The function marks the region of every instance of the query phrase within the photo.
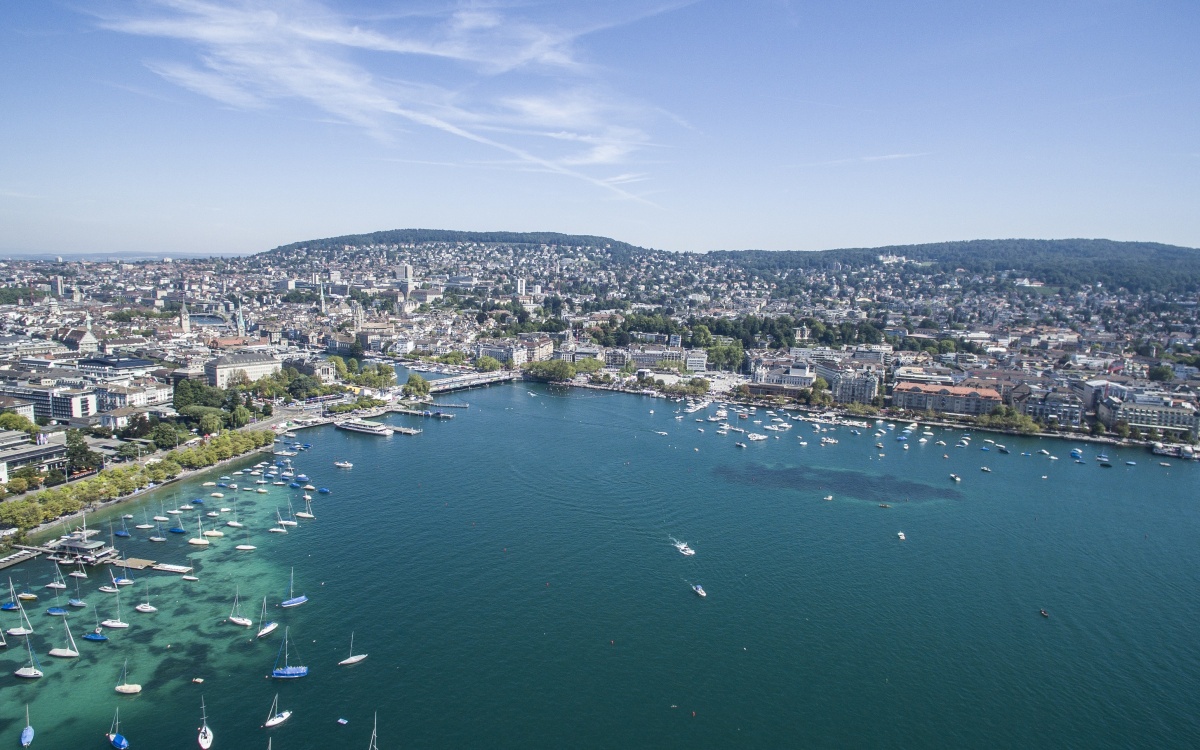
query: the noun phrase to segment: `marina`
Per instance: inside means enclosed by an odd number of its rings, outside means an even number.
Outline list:
[[[255,746],[264,732],[262,706],[290,716],[273,740],[366,743],[378,707],[381,732],[407,746],[561,746],[580,722],[601,727],[614,745],[774,746],[877,746],[903,724],[905,746],[937,746],[954,722],[955,747],[990,748],[996,739],[986,712],[999,705],[1016,717],[1008,738],[1014,744],[1183,747],[1191,729],[1192,671],[1156,666],[1150,652],[1188,653],[1188,621],[1200,615],[1189,593],[1200,517],[1189,502],[1195,463],[1161,467],[1132,452],[1108,447],[1111,468],[1101,468],[1095,447],[1080,446],[1083,463],[1050,460],[1051,443],[1018,436],[988,455],[991,473],[979,472],[978,452],[934,447],[937,437],[953,446],[962,433],[935,427],[930,441],[880,456],[872,429],[822,423],[822,450],[789,437],[737,444],[739,435],[674,429],[684,405],[619,394],[558,391],[536,385],[485,390],[474,400],[483,406],[403,444],[325,425],[303,432],[311,446],[290,457],[253,456],[88,516],[88,526],[103,529],[122,514],[194,506],[176,519],[188,532],[152,545],[152,528],[118,541],[110,565],[66,581],[86,606],[60,621],[40,614],[55,598],[44,586],[60,577],[46,554],[9,567],[16,592],[38,592],[39,601],[25,601],[35,632],[0,651],[8,672],[33,667],[41,678],[8,678],[11,699],[0,703],[0,736],[18,737],[29,702],[40,744],[84,747],[113,722],[113,699],[120,697],[120,728],[140,746],[186,747],[197,741],[197,704],[219,747]],[[205,481],[241,482],[252,469],[295,482],[196,505]],[[1108,724],[1089,699],[1070,688],[1078,679],[1104,686],[1105,700],[1145,711],[1145,720]],[[205,548],[188,547],[199,517],[229,533]],[[1134,621],[1116,615],[1124,599],[1155,602]],[[1128,644],[1098,667],[1092,656],[1108,638]],[[1135,685],[1140,678],[1164,686],[1152,702]],[[114,694],[114,685],[141,685],[137,701]],[[1025,697],[1033,678],[1047,687],[1035,700]],[[20,612],[0,612],[5,628],[21,623]],[[719,405],[710,403],[691,415],[708,421]],[[387,414],[379,422],[391,428],[411,416]],[[295,520],[284,535],[268,532],[279,520]],[[535,707],[529,717],[511,707],[513,699]],[[513,500],[495,502],[501,480]],[[486,728],[471,719],[481,712],[495,719]],[[1031,720],[1052,710],[1054,727]],[[51,708],[71,703],[70,722]],[[152,602],[156,613],[135,612],[135,604]],[[48,659],[51,648],[80,654]],[[903,430],[879,425],[889,441]],[[896,696],[922,695],[920,705]]]

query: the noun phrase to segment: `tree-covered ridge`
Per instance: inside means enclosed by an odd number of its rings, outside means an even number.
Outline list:
[[[1135,292],[1182,291],[1200,287],[1200,250],[1149,242],[1122,242],[1100,239],[1033,240],[1028,239],[984,240],[818,251],[723,251],[711,253],[706,257],[725,259],[761,276],[773,276],[791,270],[832,270],[837,263],[844,267],[861,267],[877,264],[880,255],[903,256],[912,261],[930,264],[926,270],[933,273],[952,273],[959,269],[973,274],[992,275],[1007,271],[1010,277],[1026,277],[1053,286],[1073,286],[1100,283],[1109,288],[1123,287]]]
[[[340,249],[345,246],[360,246],[402,244],[447,243],[465,243],[519,245],[549,245],[605,248],[613,252],[630,255],[645,253],[646,249],[605,237],[586,235],[573,235],[554,232],[511,232],[503,231],[487,232],[423,229],[396,229],[298,242],[278,247],[269,252],[282,253],[303,249],[322,251]]]

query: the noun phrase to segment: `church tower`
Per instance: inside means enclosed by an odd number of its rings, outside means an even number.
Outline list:
[[[183,334],[190,334],[190,316],[186,306],[186,302],[182,302],[179,314],[179,324]]]

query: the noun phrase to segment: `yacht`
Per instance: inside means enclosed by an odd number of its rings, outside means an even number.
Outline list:
[[[347,469],[353,468],[353,463],[349,461],[342,460],[334,461],[334,466],[338,468],[342,468]]]

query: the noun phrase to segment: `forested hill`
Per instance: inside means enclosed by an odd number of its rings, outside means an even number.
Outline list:
[[[1109,288],[1123,287],[1136,292],[1177,292],[1200,289],[1200,250],[1156,243],[1082,239],[1044,240],[1011,239],[1007,240],[981,240],[872,248],[844,249],[811,252],[801,251],[725,251],[710,253],[708,257],[725,259],[765,277],[791,270],[829,270],[836,262],[848,267],[862,267],[877,263],[880,255],[894,255],[929,264],[930,272],[953,272],[957,269],[985,275],[1009,271],[1011,276],[1028,277],[1051,286],[1065,286],[1100,283]]]
[[[651,252],[643,248],[609,238],[589,235],[574,235],[551,232],[482,232],[424,229],[396,229],[356,235],[350,235],[292,243],[268,251],[273,254],[286,254],[299,250],[305,250],[321,252],[339,250],[345,247],[362,247],[386,245],[457,243],[575,247],[606,249],[616,257],[629,258]]]

